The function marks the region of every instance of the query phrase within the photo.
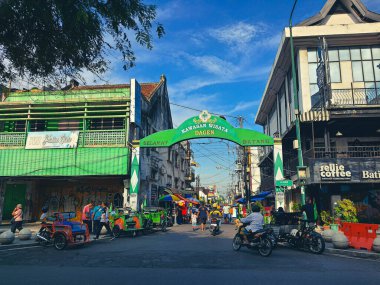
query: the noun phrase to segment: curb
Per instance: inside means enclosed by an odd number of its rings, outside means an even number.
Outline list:
[[[371,252],[365,251],[357,251],[340,249],[330,248],[325,248],[325,253],[330,254],[338,255],[342,255],[352,257],[365,259],[378,260],[380,261],[380,254],[378,253]]]

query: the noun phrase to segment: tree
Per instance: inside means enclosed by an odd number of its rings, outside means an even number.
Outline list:
[[[16,75],[33,79],[45,78],[54,79],[65,77],[79,78],[80,72],[88,70],[95,74],[100,75],[107,71],[109,67],[107,56],[116,51],[122,61],[124,70],[134,66],[136,58],[132,46],[131,37],[135,39],[138,44],[151,50],[153,38],[152,31],[155,27],[155,33],[160,39],[164,34],[164,29],[161,24],[155,22],[156,14],[156,6],[144,4],[142,0],[5,0],[0,0],[0,82],[9,80]]]

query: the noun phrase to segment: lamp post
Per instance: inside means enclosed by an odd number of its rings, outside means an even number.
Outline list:
[[[299,110],[298,91],[296,78],[295,55],[293,39],[292,30],[292,19],[295,8],[298,0],[295,0],[292,8],[289,20],[290,40],[291,57],[292,71],[293,84],[294,98],[294,105],[295,121],[296,135],[298,143],[298,168],[303,167],[303,159],[301,143],[300,126],[300,122],[299,117],[300,115]],[[305,190],[304,183],[301,183],[301,179],[298,171],[297,170],[298,181],[300,185],[301,189],[301,204],[304,205],[305,203]]]

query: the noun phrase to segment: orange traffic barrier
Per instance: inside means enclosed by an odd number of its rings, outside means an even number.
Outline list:
[[[374,224],[351,223],[343,222],[342,231],[347,237],[350,243],[350,246],[356,249],[366,249],[371,252],[372,248],[373,242],[376,237],[376,232],[380,225]]]

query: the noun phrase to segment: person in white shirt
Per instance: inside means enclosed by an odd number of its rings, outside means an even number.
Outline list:
[[[243,231],[242,232],[244,239],[244,240],[247,244],[248,242],[247,234],[253,233],[259,230],[263,229],[264,218],[262,214],[260,212],[260,207],[256,205],[252,205],[252,213],[245,218],[241,218],[240,221],[242,223],[249,223],[249,225],[245,227]]]
[[[230,219],[230,208],[226,203],[223,207],[223,213],[224,223],[227,223],[225,224],[229,223]]]
[[[93,239],[98,239],[103,226],[107,229],[108,234],[113,237],[113,233],[110,228],[109,223],[109,212],[108,205],[104,203],[102,203],[102,212],[100,220],[100,223],[97,230],[96,237]]]

